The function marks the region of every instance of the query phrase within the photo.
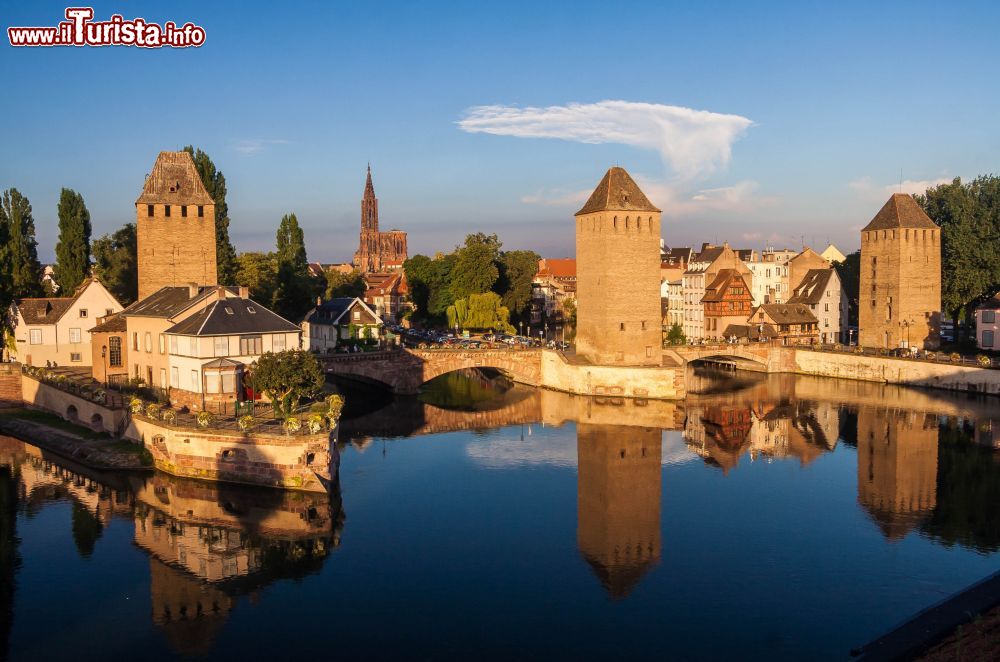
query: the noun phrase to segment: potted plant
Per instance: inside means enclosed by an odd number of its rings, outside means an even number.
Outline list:
[[[976,356],[977,364],[982,367],[989,367],[993,364],[989,356],[982,354]]]
[[[237,422],[238,426],[240,430],[245,432],[249,430],[253,427],[255,421],[253,415],[247,414],[240,417]]]
[[[285,419],[284,426],[286,430],[289,434],[294,434],[298,432],[301,428],[301,422],[299,418],[294,416],[291,416]]]
[[[200,411],[197,416],[197,425],[202,428],[208,428],[212,424],[214,417],[212,413],[208,411]]]
[[[145,403],[138,397],[135,397],[130,400],[129,407],[131,413],[136,414],[141,414],[145,407]]]
[[[169,425],[173,425],[176,423],[177,415],[175,411],[171,409],[165,409],[162,414],[162,420]]]
[[[145,412],[148,417],[155,420],[159,418],[160,414],[161,408],[157,403],[151,403],[146,406]]]
[[[307,425],[308,429],[311,434],[317,434],[323,430],[324,424],[324,415],[317,413],[312,413],[307,420]]]

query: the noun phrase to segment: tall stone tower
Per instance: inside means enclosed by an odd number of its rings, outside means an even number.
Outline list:
[[[370,168],[370,164],[367,171],[366,183],[361,204],[361,223],[359,248],[354,257],[354,266],[363,272],[376,272],[381,270],[380,249],[381,249],[378,214],[378,200],[375,195]]]
[[[136,220],[138,276],[138,295],[140,300],[163,287],[185,285],[193,282],[202,285],[217,285],[215,205],[199,177],[191,155],[186,151],[172,152],[160,152],[136,203]]]
[[[911,196],[898,193],[893,195],[861,233],[861,256],[859,302],[859,345],[883,348],[912,347],[935,349],[939,346],[941,314],[941,230],[924,212]]]
[[[624,168],[614,167],[609,169],[583,208],[575,214],[577,273],[577,353],[596,365],[659,365],[661,361],[660,260],[660,210],[651,204]]]
[[[639,581],[648,569],[659,561],[661,550],[661,463],[662,433],[660,429],[598,424],[578,423],[578,548],[610,595],[616,599],[624,598]]]

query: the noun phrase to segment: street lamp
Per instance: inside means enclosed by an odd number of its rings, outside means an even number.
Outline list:
[[[849,346],[853,346],[853,337],[854,329],[852,328],[850,329],[849,330]]]
[[[104,384],[105,390],[108,386],[107,363],[106,359],[107,351],[107,345],[102,345],[101,349],[101,353],[102,361],[104,372]]]

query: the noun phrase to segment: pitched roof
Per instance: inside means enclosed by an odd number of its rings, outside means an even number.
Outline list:
[[[821,253],[821,257],[832,263],[833,262],[842,262],[847,258],[834,244],[830,243]]]
[[[584,206],[575,215],[577,216],[602,211],[627,211],[660,212],[646,197],[625,169],[616,166],[608,170]]]
[[[543,258],[539,260],[539,268],[537,276],[550,276],[554,278],[571,278],[575,279],[577,274],[576,269],[576,258]]]
[[[126,316],[135,316],[165,318],[170,318],[186,309],[195,302],[204,298],[217,288],[217,286],[199,286],[196,296],[190,297],[190,288],[186,286],[165,286],[147,297],[134,303],[124,310],[122,314]],[[234,288],[225,288],[230,293],[235,295],[239,292]]]
[[[360,305],[366,310],[381,324],[381,319],[362,299],[355,297],[339,297],[322,302],[307,313],[302,323],[334,325],[338,324],[343,315],[354,306],[355,302]]]
[[[927,215],[917,203],[912,196],[901,193],[894,193],[868,225],[863,228],[861,232],[876,230],[900,228],[917,228],[934,229],[939,228]]]
[[[742,285],[745,289],[746,298],[752,298],[749,289],[739,272],[734,269],[722,269],[711,283],[706,289],[706,293],[701,300],[703,303],[710,302],[718,302],[724,300],[726,291],[731,284],[738,285]],[[733,283],[734,279],[738,279],[739,283]]]
[[[754,316],[758,311],[763,310],[767,316],[777,324],[792,324],[817,323],[818,321],[814,314],[803,304],[779,303],[773,304],[761,304],[754,312]]]
[[[127,323],[125,317],[119,313],[109,316],[101,323],[90,329],[89,333],[106,333],[125,332],[127,329]]]
[[[207,191],[197,171],[191,154],[185,151],[174,152],[162,151],[158,156],[151,172],[144,183],[143,190],[135,204],[183,204],[206,205],[215,203]]]
[[[685,265],[692,259],[693,250],[689,247],[675,247],[667,250],[661,257],[661,263],[672,264],[681,264]]]
[[[722,253],[726,248],[723,246],[715,246],[708,244],[703,244],[701,251],[691,258],[690,262],[705,262],[710,263],[715,261]]]
[[[95,279],[87,277],[83,280],[71,297],[64,297],[23,298],[14,300],[15,305],[28,325],[38,325],[55,324],[69,310],[80,295],[93,283]]]
[[[833,273],[833,268],[827,268],[823,269],[810,269],[803,278],[801,282],[795,289],[792,296],[788,299],[787,303],[792,304],[815,304],[820,303],[827,288]]]
[[[976,310],[1000,310],[1000,292],[981,304],[977,306]]]
[[[168,334],[207,336],[255,333],[268,333],[299,332],[299,327],[252,300],[239,298],[226,298],[214,301],[201,310],[166,330]]]
[[[770,324],[729,324],[723,332],[723,337],[729,337],[746,338],[750,340],[757,340],[776,337],[778,334],[777,330]]]

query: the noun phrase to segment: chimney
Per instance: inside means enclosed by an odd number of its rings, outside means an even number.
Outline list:
[[[246,286],[239,286],[239,297],[245,300],[249,298],[249,288]]]
[[[189,294],[189,298],[195,298],[199,293],[199,287],[197,283],[191,282],[188,284]]]

